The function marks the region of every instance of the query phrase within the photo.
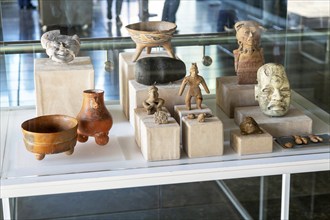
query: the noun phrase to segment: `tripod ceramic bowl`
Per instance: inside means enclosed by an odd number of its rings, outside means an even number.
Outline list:
[[[137,60],[141,53],[144,48],[147,48],[147,54],[150,54],[152,47],[163,46],[171,58],[175,58],[175,55],[171,45],[171,39],[177,27],[174,23],[162,21],[149,21],[147,22],[141,22],[127,25],[126,27],[132,39],[136,44],[136,50],[135,54],[133,58],[133,63]]]
[[[73,153],[77,140],[77,133],[78,121],[74,118],[69,116],[61,115],[45,115],[28,120],[22,123],[21,127],[23,134],[23,139],[27,150],[35,154],[36,159],[41,160],[45,157],[46,154],[54,154],[64,152],[69,155]]]

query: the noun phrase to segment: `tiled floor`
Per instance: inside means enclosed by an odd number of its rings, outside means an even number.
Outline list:
[[[16,200],[17,219],[195,219],[243,219],[238,213],[215,182],[202,182],[115,190],[20,198]],[[329,90],[329,64],[321,65],[301,55],[298,41],[282,42],[276,46],[271,38],[263,41],[266,62],[271,62],[275,58],[273,54],[274,47],[280,46],[281,55],[277,58],[285,63],[292,87],[301,94],[306,97],[326,111],[330,113]],[[43,52],[34,54],[0,54],[1,82],[1,107],[35,105],[33,70],[33,59],[47,56]],[[291,219],[330,219],[329,206],[330,181],[329,172],[322,172],[311,174],[297,174],[292,177],[291,211],[290,215]],[[86,30],[75,27],[64,28],[68,34],[77,33],[81,38],[94,37],[128,36],[124,25],[139,21],[137,0],[124,0],[121,16],[124,26],[120,27],[106,18],[106,0],[93,0],[93,22],[90,28]],[[43,32],[39,23],[39,13],[35,10],[19,10],[15,1],[0,1],[2,17],[2,41],[39,40]],[[219,1],[204,1],[182,0],[177,15],[178,34],[205,33],[216,32],[218,10],[223,7]],[[176,48],[176,53],[188,65],[192,62],[199,62],[200,72],[206,80],[212,92],[215,92],[215,77],[234,74],[232,55],[223,52],[217,45],[206,47],[206,54],[212,57],[213,63],[209,68],[201,65],[202,51],[202,46]],[[106,100],[117,100],[119,96],[118,79],[118,51],[95,51],[82,51],[78,56],[91,56],[95,72],[95,87],[105,90]],[[260,194],[260,178],[250,178],[246,179],[225,181],[254,220],[259,218]],[[265,207],[263,211],[264,219],[280,219],[281,176],[265,177],[266,188]],[[158,14],[149,20],[160,20],[163,0],[149,1],[149,12]],[[113,69],[109,71],[105,69],[104,63],[107,59],[107,52],[114,65]],[[236,45],[221,45],[230,50],[235,49]],[[247,18],[245,13],[238,13],[241,19]],[[312,44],[310,52],[316,54]],[[322,53],[316,53],[322,57]]]

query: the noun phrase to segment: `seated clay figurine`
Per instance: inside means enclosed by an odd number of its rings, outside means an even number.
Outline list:
[[[244,118],[242,123],[240,125],[240,130],[242,135],[256,134],[260,134],[264,132],[260,129],[260,128],[256,121],[251,117],[250,118],[249,116]]]
[[[255,86],[255,98],[259,103],[260,108],[262,112],[266,115],[271,116],[283,116],[288,112],[290,105],[291,96],[291,92],[289,83],[284,67],[280,64],[271,63],[267,63],[260,67],[257,73],[257,77],[258,85]]]
[[[143,107],[147,110],[147,114],[149,115],[153,114],[157,111],[162,109],[162,105],[163,106],[165,101],[163,99],[159,98],[158,89],[157,87],[153,85],[153,86],[150,87],[148,92],[149,94],[148,98],[142,103]]]
[[[54,31],[49,31],[43,34],[41,38],[41,44],[44,49],[46,49],[46,52],[50,59],[51,59],[56,62],[63,63],[67,63],[71,61],[76,57],[79,52],[80,48],[80,40],[78,36],[77,35],[69,36],[65,35],[61,35],[59,30],[52,30]]]
[[[256,77],[258,68],[264,64],[263,50],[260,46],[260,37],[262,28],[257,22],[251,21],[240,21],[235,24],[236,36],[239,46],[239,48],[233,51],[234,55],[235,63],[235,71],[238,77],[238,84],[256,84],[257,75]]]
[[[179,94],[181,96],[187,84],[189,85],[189,89],[186,95],[185,102],[186,106],[188,110],[191,110],[191,98],[195,96],[197,108],[199,109],[203,108],[201,106],[203,98],[202,99],[202,94],[201,90],[199,86],[201,84],[207,93],[211,93],[210,92],[207,86],[203,77],[198,75],[199,71],[196,63],[192,63],[192,65],[190,69],[190,75],[185,77],[180,87]]]

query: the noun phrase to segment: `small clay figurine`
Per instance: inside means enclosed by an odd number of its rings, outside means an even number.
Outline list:
[[[185,102],[186,106],[188,110],[191,110],[191,98],[195,96],[196,104],[198,109],[202,109],[201,105],[203,100],[201,90],[199,86],[201,84],[207,93],[211,93],[210,92],[207,86],[203,77],[198,75],[199,71],[196,63],[192,63],[192,65],[190,69],[190,75],[185,77],[182,83],[178,94],[181,96],[187,84],[189,85],[189,89],[186,95]]]
[[[241,134],[243,135],[256,134],[262,134],[263,132],[260,128],[256,121],[251,117],[247,116],[249,117],[245,117],[243,121],[240,125]]]
[[[150,87],[148,92],[149,94],[148,98],[142,103],[143,107],[147,110],[147,114],[149,115],[154,114],[157,110],[161,110],[163,105],[165,101],[163,99],[159,98],[158,89],[157,87],[153,85],[153,86]]]
[[[166,111],[160,110],[158,112],[157,110],[154,114],[155,123],[160,124],[167,124],[168,122],[168,113]]]
[[[258,85],[255,86],[255,98],[259,103],[260,108],[262,112],[266,115],[271,116],[281,116],[285,115],[288,111],[290,106],[291,94],[290,86],[284,67],[280,64],[271,63],[267,63],[260,67],[257,74],[258,81]]]
[[[235,71],[238,77],[238,84],[257,84],[257,72],[258,68],[264,64],[263,50],[260,46],[260,38],[261,32],[263,28],[260,24],[254,21],[240,21],[235,24],[236,36],[239,46],[239,48],[233,51],[234,55],[235,63]]]
[[[50,59],[51,59],[56,62],[61,63],[67,63],[71,61],[76,57],[79,52],[80,48],[80,40],[78,36],[76,35],[71,36],[63,35],[60,34],[60,30],[53,30],[47,32],[42,35],[41,40],[41,44],[44,49],[46,49],[46,52]]]

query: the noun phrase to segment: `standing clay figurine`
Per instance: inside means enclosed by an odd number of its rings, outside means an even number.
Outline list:
[[[112,117],[110,113],[107,109],[104,103],[104,90],[93,89],[91,90],[85,90],[83,94],[83,102],[82,107],[77,117],[78,123],[78,142],[85,142],[88,140],[88,136],[92,136],[95,138],[95,142],[99,145],[103,145],[107,144],[109,140],[108,133],[112,126],[113,122]]]
[[[148,92],[149,94],[147,99],[142,103],[143,107],[147,110],[147,114],[149,115],[154,114],[157,110],[161,110],[163,105],[165,101],[163,99],[159,98],[158,89],[157,87],[153,85],[153,86],[150,87]]]
[[[259,103],[260,108],[262,112],[266,115],[271,116],[281,116],[285,115],[288,111],[290,106],[291,94],[290,86],[284,67],[280,64],[268,63],[259,68],[257,75],[258,85],[255,86],[255,98]]]
[[[263,50],[260,46],[260,36],[263,29],[257,22],[251,21],[240,21],[235,24],[236,36],[239,46],[239,48],[233,51],[234,55],[235,63],[235,71],[238,77],[238,84],[256,84],[257,75],[256,77],[258,68],[264,64]]]
[[[256,121],[251,117],[247,116],[249,117],[245,117],[243,121],[240,125],[240,130],[242,135],[257,134],[262,134],[263,132],[260,128]]]
[[[191,110],[191,98],[194,96],[196,100],[196,104],[198,109],[202,109],[201,105],[203,100],[201,90],[199,86],[201,84],[207,93],[211,93],[210,92],[207,86],[203,77],[198,75],[199,71],[196,63],[192,63],[192,65],[190,69],[190,75],[185,77],[182,83],[178,94],[181,96],[187,84],[189,85],[189,89],[186,95],[185,102],[186,106],[188,110]]]
[[[79,52],[80,48],[80,40],[78,36],[76,35],[71,36],[63,35],[60,34],[60,30],[52,30],[54,31],[49,31],[43,34],[41,38],[41,44],[44,49],[46,49],[46,52],[50,59],[51,59],[56,62],[61,63],[67,63],[72,61],[76,57]]]

